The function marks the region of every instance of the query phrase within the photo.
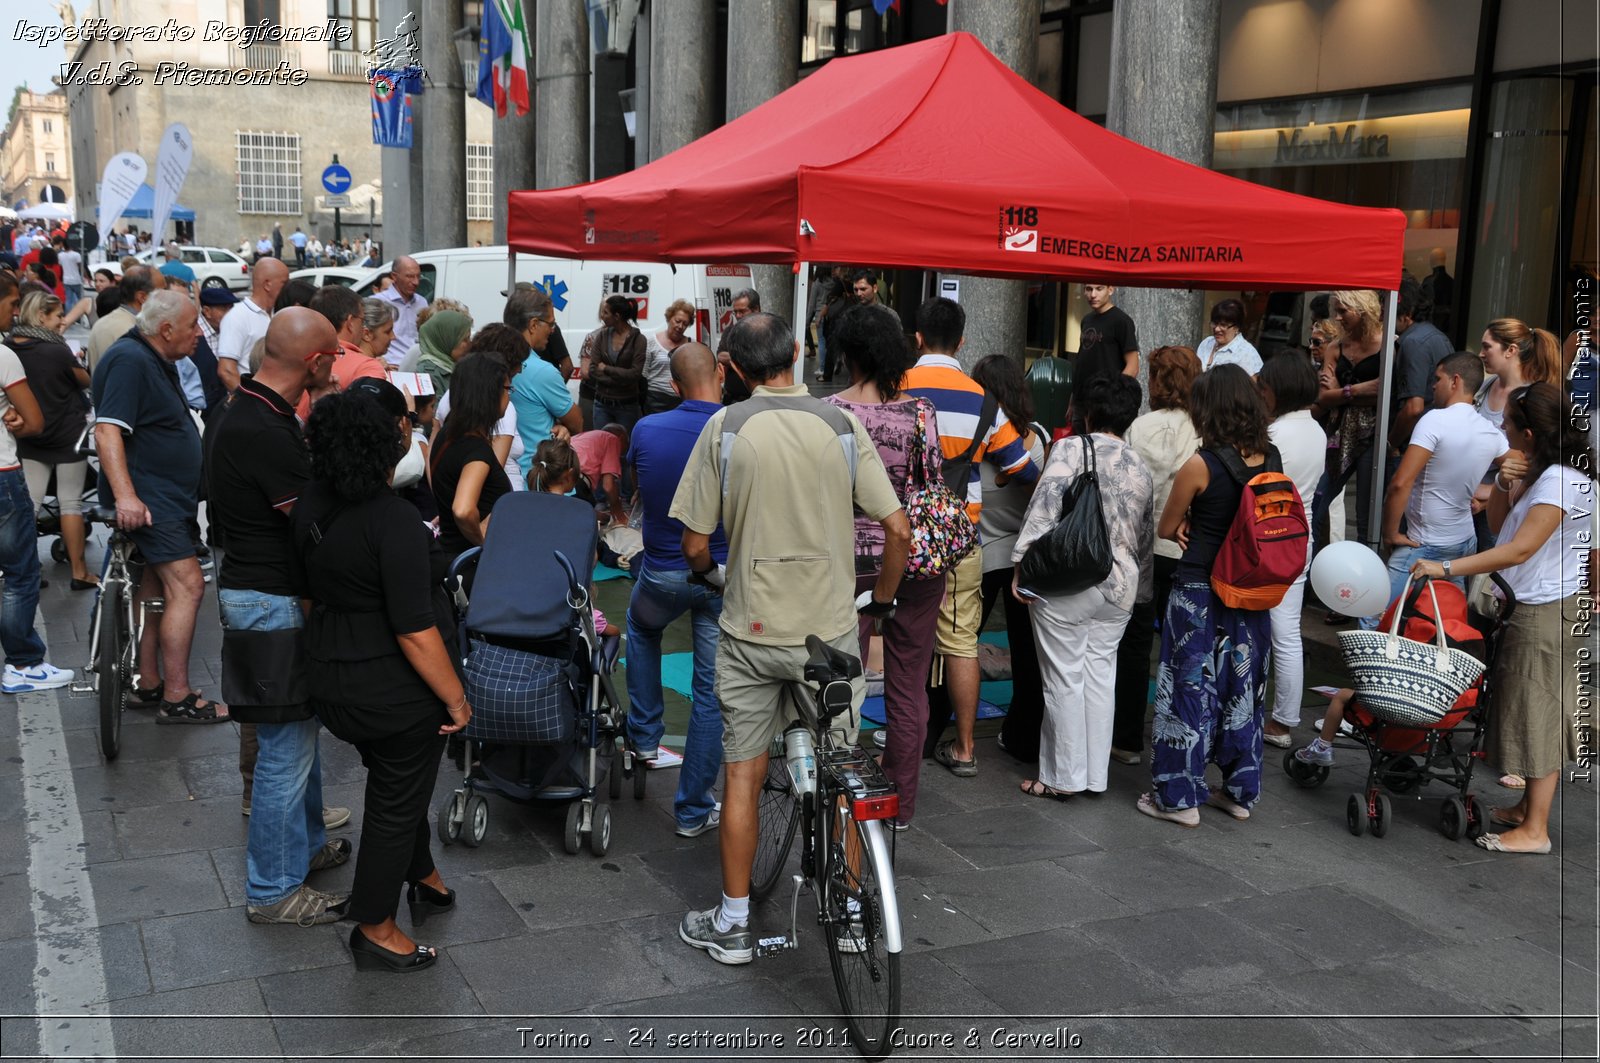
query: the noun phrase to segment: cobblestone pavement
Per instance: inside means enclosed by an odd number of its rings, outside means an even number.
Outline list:
[[[681,913],[717,898],[717,835],[677,839],[669,811],[675,772],[653,772],[644,801],[619,800],[607,856],[564,854],[561,812],[495,800],[483,847],[437,849],[443,876],[461,895],[457,912],[429,922],[418,937],[441,948],[436,969],[408,978],[355,974],[340,925],[305,929],[247,924],[243,909],[245,820],[240,816],[235,727],[157,729],[148,713],[129,710],[122,757],[104,764],[96,748],[94,700],[58,691],[5,699],[0,729],[0,1007],[4,1058],[454,1058],[825,1058],[842,1053],[836,999],[820,935],[802,920],[800,950],[745,967],[723,967],[676,939]],[[1596,790],[1592,781],[1560,788],[1553,857],[1497,857],[1438,832],[1439,790],[1399,799],[1387,838],[1350,836],[1344,802],[1365,773],[1359,750],[1344,747],[1325,787],[1297,790],[1269,754],[1264,798],[1247,823],[1206,808],[1199,830],[1183,830],[1135,814],[1149,768],[1113,764],[1108,794],[1056,804],[1018,795],[1026,770],[983,737],[977,779],[957,779],[928,762],[915,825],[898,839],[896,860],[907,947],[904,965],[905,1057],[1282,1058],[1590,1058],[1596,1054]],[[66,591],[66,568],[45,562],[44,629],[56,664],[82,667],[87,655],[90,597]],[[356,810],[347,837],[361,824],[363,772],[351,748],[323,736],[326,800]],[[220,637],[209,592],[195,653],[197,683],[215,693]],[[1334,676],[1330,630],[1308,611],[1313,682]],[[762,933],[787,922],[787,897],[756,909]],[[600,605],[620,617],[628,586],[601,584]],[[320,875],[326,888],[348,887],[354,864]],[[1477,788],[1493,804],[1509,797],[1486,777]],[[447,767],[436,798],[454,784]]]

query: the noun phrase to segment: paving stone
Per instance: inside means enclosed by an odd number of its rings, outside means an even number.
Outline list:
[[[1501,1063],[1516,1061],[1541,1060],[1591,1059],[1600,1058],[1594,1019],[1579,1019],[1566,1021],[1558,1033],[1537,1033],[1531,1028],[1524,1028],[1493,1043],[1473,1048],[1474,1055]]]
[[[675,987],[668,974],[641,959],[638,943],[620,934],[614,924],[596,924],[560,928],[528,936],[455,946],[447,951],[486,1011],[492,1014],[532,1015],[564,1012],[648,997],[671,991]],[[707,965],[716,962],[700,956]]]
[[[614,1039],[604,1050],[657,1059],[694,1060],[716,1063],[730,1059],[796,1054],[800,1030],[821,1022],[796,999],[800,985],[762,971],[764,960],[750,968],[725,968],[738,979],[717,986],[711,994],[704,989],[619,1003],[606,1009],[594,1009],[599,1037]],[[755,1044],[756,1036],[765,1037],[764,1047],[716,1049],[710,1038],[718,1036],[743,1036],[745,1044]],[[569,1017],[562,1017],[558,1026],[570,1030]],[[799,1056],[814,1054],[799,1048]]]
[[[26,872],[0,876],[0,941],[22,938],[31,939],[34,933],[34,924],[32,912],[32,886]]]
[[[1209,903],[1254,895],[1258,892],[1242,879],[1195,859],[1183,851],[1180,843],[1170,842],[1165,845],[1110,849],[1074,855],[1054,861],[1058,865],[1134,912],[1153,912],[1193,906],[1197,897]],[[1180,891],[1165,884],[1179,882],[1184,884]]]
[[[1090,939],[1146,971],[1151,979],[1166,985],[1168,992],[1181,994],[1209,987],[1237,987],[1276,972],[1301,968],[1303,962],[1295,955],[1242,921],[1231,917],[1218,905],[1145,914],[1122,919],[1088,923],[1078,929]]]
[[[1395,915],[1388,910],[1340,888],[1316,887],[1291,893],[1275,894],[1219,903],[1211,910],[1234,918],[1275,942],[1278,949],[1300,953],[1319,967],[1339,966],[1395,954],[1415,955],[1443,943],[1426,930]]]
[[[1072,874],[1057,864],[1042,862],[924,877],[914,880],[925,891],[977,922],[992,935],[1003,937],[1106,919],[1126,918],[1133,910],[1092,886],[1085,878]]]
[[[242,978],[257,978],[285,972],[350,964],[345,938],[350,930],[344,923],[310,927],[250,924],[243,908],[224,908],[190,915],[144,921],[142,928],[153,986],[160,991],[228,982]]]
[[[1008,938],[999,938],[943,949],[935,955],[999,1006],[1003,1014],[1054,1016],[1062,1013],[1062,1001],[1069,1001],[1079,1014],[1093,1014],[1117,1006],[1169,995],[1172,989],[1088,936],[1087,928],[1070,928]]]
[[[1097,846],[1072,830],[1062,822],[1035,810],[1023,808],[998,814],[990,809],[930,818],[922,824],[924,829],[934,832],[949,847],[979,868],[1007,865],[1042,859],[1051,859],[1097,850]]]
[[[252,978],[126,999],[112,1003],[114,1030],[119,1056],[188,1057],[218,1061],[232,1057],[272,1057],[282,1051],[258,985]],[[184,1021],[171,1016],[206,1017],[201,1021]],[[133,1016],[150,1015],[148,1020]]]
[[[592,923],[596,911],[604,911],[610,919],[624,919],[653,914],[687,911],[691,904],[683,894],[654,878],[638,856],[593,858],[580,853],[581,866],[557,861],[531,868],[513,868],[485,873],[530,929],[538,930]]]
[[[1383,843],[1371,838],[1355,839],[1344,829],[1341,810],[1336,830],[1332,821],[1323,829],[1292,828],[1239,831],[1226,836],[1218,832],[1205,838],[1200,831],[1186,832],[1174,841],[1182,853],[1240,879],[1262,893],[1292,892],[1315,886],[1337,883],[1359,875],[1359,870],[1374,859],[1373,847]],[[1149,823],[1158,824],[1154,819],[1140,816]]]
[[[144,920],[224,908],[227,900],[209,856],[206,852],[191,852],[152,858],[120,860],[93,865],[88,868],[89,879],[94,892],[95,909],[103,925]]]
[[[574,1059],[620,1053],[627,1021],[568,1014],[559,1016],[536,1016],[477,1018],[461,1016],[450,1021],[461,1028],[439,1033],[431,1032],[401,1040],[393,1046],[394,1054],[401,1058],[448,1059],[455,1063],[488,1063],[520,1055],[536,1058],[536,1054],[558,1058],[564,1053]],[[518,1028],[528,1028],[526,1045]],[[614,1038],[610,1045],[603,1040],[606,1036]]]
[[[1568,932],[1552,928],[1518,935],[1521,939],[1536,945],[1558,956],[1592,975],[1598,970],[1596,959],[1597,946],[1595,932],[1590,928]]]
[[[278,1039],[285,1051],[332,1056],[361,1052],[369,1054],[412,1038],[463,1028],[481,1021],[482,1008],[445,951],[441,953],[433,968],[412,977],[392,977],[383,972],[357,972],[346,945],[341,943],[342,962],[333,967],[259,977],[258,984],[271,1014]],[[338,924],[341,939],[349,938],[349,925]],[[308,1015],[343,1017],[335,1018],[301,1018]]]
[[[1273,977],[1272,989],[1286,1000],[1292,1012],[1333,1018],[1379,1053],[1410,1056],[1437,1054],[1458,1055],[1472,1046],[1496,1039],[1505,1028],[1505,1016],[1487,1016],[1483,1008],[1463,998],[1454,985],[1421,980],[1413,958],[1406,956],[1353,964],[1331,970],[1312,970]]]
[[[188,801],[192,795],[181,773],[170,762],[125,760],[119,760],[106,764],[100,769],[76,773],[75,781],[80,807],[88,809],[99,808],[115,811],[145,808]]]
[[[1172,997],[1160,1014],[1134,1015],[1151,1007],[1148,1003],[1110,1009],[1115,1013],[1126,1015],[1140,1037],[1152,1044],[1149,1055],[1155,1058],[1175,1057],[1189,1059],[1236,1058],[1316,1059],[1320,1061],[1368,1061],[1375,1055],[1360,1035],[1344,1028],[1334,1019],[1318,1013],[1298,1014],[1269,984],[1254,983],[1222,1002],[1214,992]]]
[[[113,816],[119,848],[127,859],[236,846],[244,840],[247,828],[241,815],[237,798],[225,797],[201,801],[189,801],[128,811],[116,811]]]
[[[908,831],[890,835],[893,846],[893,859],[897,877],[920,877],[974,869],[972,863],[933,834],[922,829],[914,822]]]
[[[179,762],[178,768],[188,792],[198,799],[242,795],[243,782],[238,765],[238,755],[236,751],[231,753],[217,753],[204,756],[190,757]]]

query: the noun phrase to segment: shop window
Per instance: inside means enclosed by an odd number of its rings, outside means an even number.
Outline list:
[[[1438,286],[1453,304],[1460,219],[1464,196],[1470,85],[1463,83],[1394,92],[1264,101],[1220,107],[1214,142],[1213,169],[1265,186],[1349,205],[1398,208],[1407,215],[1404,267],[1419,280],[1431,277],[1438,262],[1445,272]],[[1244,334],[1265,353],[1278,344],[1303,342],[1310,325],[1302,298],[1280,292],[1207,291],[1206,306],[1229,297],[1243,300],[1247,316]],[[1434,322],[1448,332],[1454,309],[1442,301],[1433,314]]]
[[[1490,90],[1481,199],[1466,322],[1469,330],[1488,320],[1509,315],[1540,326],[1547,321],[1557,267],[1563,257],[1558,244],[1562,203],[1561,186],[1573,89],[1572,80],[1560,77],[1528,77],[1498,82]]]

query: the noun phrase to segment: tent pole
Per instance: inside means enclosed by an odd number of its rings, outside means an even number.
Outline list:
[[[1389,438],[1389,411],[1392,399],[1397,352],[1395,351],[1398,290],[1388,292],[1383,340],[1380,350],[1380,386],[1377,409],[1378,413],[1372,457],[1376,465],[1371,490],[1368,527],[1365,531],[1369,545],[1381,548],[1382,511],[1386,489],[1385,476]]]
[[[793,330],[796,347],[794,365],[795,383],[804,383],[805,335],[807,326],[806,311],[808,304],[810,282],[809,277],[810,263],[803,261],[798,263],[794,281]]]

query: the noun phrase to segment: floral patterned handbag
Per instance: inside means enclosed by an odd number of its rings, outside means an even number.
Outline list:
[[[914,434],[907,473],[907,488],[904,505],[911,531],[911,543],[905,576],[913,581],[941,577],[967,555],[977,544],[977,528],[967,514],[964,502],[948,488],[942,474],[940,457],[930,454],[926,442],[926,405],[918,401]]]

